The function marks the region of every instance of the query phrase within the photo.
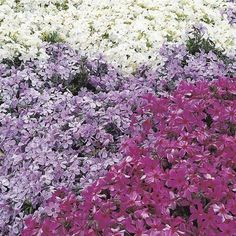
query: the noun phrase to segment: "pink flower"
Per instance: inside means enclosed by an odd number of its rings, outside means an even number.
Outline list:
[[[219,227],[221,231],[222,232],[218,235],[223,236],[235,236],[236,234],[236,227],[235,222],[231,221],[223,224],[220,224]]]
[[[43,221],[45,222],[43,222],[41,227],[42,231],[42,236],[56,236],[58,235],[56,229],[60,226],[58,222],[55,221],[48,218]]]
[[[196,235],[202,236],[211,235],[217,236],[230,235],[235,236],[235,223],[236,219],[235,208],[236,191],[235,124],[232,124],[232,114],[225,112],[225,108],[234,107],[235,96],[230,93],[236,81],[232,79],[209,82],[200,81],[195,84],[181,84],[175,92],[168,97],[159,98],[152,94],[147,94],[136,112],[136,116],[133,120],[131,136],[126,140],[121,148],[123,160],[110,168],[110,171],[83,191],[79,199],[69,191],[58,191],[47,203],[46,209],[56,204],[59,210],[58,215],[51,214],[45,219],[42,214],[27,223],[24,232],[26,236],[44,230],[46,234],[50,232],[55,233],[59,236],[70,235],[80,236],[89,235],[105,235],[109,236],[130,234],[158,236],[162,235],[169,236]]]
[[[174,228],[173,229],[170,225],[166,225],[166,227],[161,231],[160,236],[178,236],[185,235],[185,232],[183,232]]]
[[[95,215],[94,213],[94,218],[98,224],[99,228],[102,229],[102,230],[110,227],[111,220],[109,212],[105,209],[102,211],[103,210],[96,211]]]
[[[144,228],[146,228],[144,223],[143,220],[138,220],[134,223],[136,224],[132,224],[131,222],[128,224],[126,224],[126,227],[129,232],[129,233],[133,233],[137,236],[147,236],[149,235],[147,230]]]
[[[40,226],[36,219],[31,218],[33,217],[29,217],[27,218],[26,218],[25,222],[25,226],[26,226],[21,235],[22,236],[33,236],[37,235],[38,231],[39,233]]]
[[[186,182],[185,178],[186,170],[185,171],[182,167],[182,169],[172,169],[170,172],[170,176],[168,181],[167,182],[168,186],[172,187],[173,188],[181,189],[185,184]]]

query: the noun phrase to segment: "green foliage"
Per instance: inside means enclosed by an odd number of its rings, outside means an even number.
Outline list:
[[[64,41],[57,32],[53,31],[55,32],[46,32],[42,33],[41,38],[44,42],[53,43],[57,43],[64,42]]]
[[[102,39],[108,39],[109,38],[109,34],[107,33],[105,33],[102,35]]]
[[[190,209],[190,207],[188,206],[181,206],[177,205],[175,209],[176,210],[172,210],[171,208],[170,212],[171,216],[177,217],[180,216],[178,217],[183,217],[184,219],[188,219],[191,214]]]
[[[151,21],[152,20],[156,19],[155,18],[154,16],[148,15],[150,16],[145,16],[144,18]]]
[[[146,47],[149,48],[151,48],[153,46],[151,42],[148,40],[146,43]]]
[[[179,21],[183,21],[187,19],[187,15],[183,13],[182,14],[177,12],[176,13],[176,20]]]
[[[67,89],[71,91],[73,95],[77,95],[78,91],[83,87],[87,87],[89,89],[88,75],[88,71],[86,67],[86,58],[82,58],[80,62],[80,70],[69,83],[67,87]]]
[[[209,18],[207,15],[204,15],[202,19],[201,20],[206,23],[209,24],[215,24],[214,20]]]
[[[235,136],[236,132],[236,124],[232,123],[233,122],[229,122],[227,123],[229,132],[228,135],[233,136]]]
[[[68,4],[68,0],[66,0],[61,3],[57,3],[59,2],[55,3],[55,7],[56,6],[58,10],[68,10],[69,8]]]
[[[224,51],[216,48],[215,44],[209,37],[205,38],[203,33],[198,29],[194,27],[192,32],[193,37],[188,37],[186,44],[188,52],[193,55],[200,52],[201,51],[205,51],[203,52],[208,53],[211,51],[213,52],[220,58],[224,57],[223,53]]]
[[[96,31],[95,27],[94,27],[92,22],[90,22],[88,23],[89,27],[88,25],[89,28],[91,33],[97,32]]]
[[[192,32],[192,37],[188,37],[186,44],[187,49],[190,54],[195,55],[195,54],[201,52],[199,51],[203,51],[206,53],[212,52],[221,60],[227,65],[233,62],[232,61],[229,57],[228,58],[225,54],[225,51],[222,49],[216,48],[216,46],[214,42],[208,37],[204,37],[204,33],[203,33],[198,29],[195,27],[194,26]]]
[[[2,63],[8,66],[9,67],[19,67],[21,65],[22,61],[20,60],[20,56],[22,55],[18,55],[11,59],[6,58],[1,61],[1,63]]]
[[[32,204],[29,200],[25,200],[21,208],[21,211],[25,213],[27,215],[32,214],[36,209],[35,210]]]

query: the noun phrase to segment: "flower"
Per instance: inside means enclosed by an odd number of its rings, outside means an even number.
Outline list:
[[[223,233],[233,236],[235,232],[235,215],[233,209],[236,197],[235,188],[235,159],[230,157],[235,151],[228,147],[235,141],[235,135],[227,124],[231,120],[230,116],[220,119],[212,119],[211,114],[217,109],[220,118],[225,112],[225,107],[231,107],[235,105],[234,94],[236,90],[235,78],[223,78],[212,81],[199,81],[189,84],[183,81],[174,92],[165,97],[148,94],[140,98],[139,106],[134,114],[135,118],[131,124],[131,134],[121,147],[123,158],[121,162],[113,165],[105,175],[94,182],[87,188],[82,191],[80,198],[76,198],[74,194],[65,190],[61,198],[51,198],[59,204],[59,216],[49,216],[46,221],[51,221],[53,231],[55,223],[69,235],[73,235],[77,232],[88,232],[92,234],[115,235],[135,234],[140,235],[174,235],[179,236],[189,234],[204,236],[209,235],[223,235]],[[179,120],[175,118],[186,112],[186,122],[195,120],[196,112],[202,120],[194,123],[194,127],[178,127]],[[193,147],[191,152],[181,153],[181,146],[173,145],[180,137],[188,146]],[[42,212],[34,213],[33,219],[39,224],[45,222]],[[33,224],[34,228],[30,228],[27,224],[23,232],[30,230],[37,233],[42,229],[42,225]],[[142,124],[148,118],[152,123],[152,131]],[[195,137],[196,130],[205,134],[205,139],[199,139]],[[162,104],[164,100],[165,107],[158,109],[152,104]],[[194,109],[182,109],[182,107],[193,107]],[[66,218],[67,223],[69,218],[69,224],[64,224]],[[57,231],[59,236],[61,231]]]
[[[163,62],[156,54],[162,44],[167,41],[184,43],[186,40],[186,29],[190,29],[195,24],[203,26],[216,44],[217,48],[223,48],[228,52],[235,52],[235,28],[233,27],[234,17],[233,4],[225,0],[214,2],[212,0],[200,1],[181,1],[177,2],[173,0],[166,2],[160,0],[156,1],[140,1],[129,0],[128,2],[123,0],[118,2],[114,0],[111,1],[103,0],[96,3],[91,0],[84,2],[60,0],[60,1],[43,2],[40,0],[35,1],[33,6],[29,1],[17,2],[6,0],[1,5],[1,24],[0,28],[1,36],[0,44],[1,56],[0,60],[5,59],[11,59],[18,57],[25,61],[29,59],[39,58],[41,60],[47,60],[47,55],[41,47],[46,42],[54,43],[57,42],[64,42],[69,44],[75,49],[82,51],[84,55],[93,56],[98,56],[99,53],[103,53],[109,61],[112,61],[115,66],[120,66],[125,72],[132,72],[136,70],[139,65],[148,63],[151,66],[155,66],[156,62]],[[228,17],[221,13],[227,9],[226,13]]]

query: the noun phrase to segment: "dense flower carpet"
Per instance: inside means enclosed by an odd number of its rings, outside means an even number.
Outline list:
[[[232,0],[92,0],[30,0],[0,0],[0,236],[236,236],[236,2]]]

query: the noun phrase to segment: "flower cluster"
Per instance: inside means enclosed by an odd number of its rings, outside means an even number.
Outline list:
[[[24,230],[21,235],[24,236],[32,236],[37,234],[40,228],[42,229],[41,235],[48,236],[58,236],[73,235],[73,233],[77,233],[79,235],[86,235],[77,231],[77,226],[78,222],[76,222],[78,219],[78,215],[77,210],[78,212],[79,201],[73,193],[67,191],[66,189],[62,188],[62,189],[55,191],[50,199],[46,203],[45,207],[42,210],[41,214],[45,216],[54,217],[55,221],[49,218],[45,219],[40,222],[38,222],[30,216],[26,221],[27,229]]]
[[[149,93],[142,97],[140,105],[133,116],[131,126],[131,137],[125,140],[122,145],[121,151],[127,158],[117,165],[113,166],[108,173],[82,192],[82,199],[76,199],[73,194],[69,194],[63,189],[56,192],[43,209],[25,222],[26,226],[22,234],[23,236],[44,235],[151,235],[202,235],[226,235],[233,236],[236,232],[236,214],[235,210],[236,192],[236,161],[235,157],[236,129],[236,78],[222,78],[212,81],[201,81],[194,83],[182,82],[174,92],[168,97],[159,96]]]
[[[118,236],[217,235],[236,236],[236,201],[236,146],[236,58],[236,15],[235,0],[98,0],[35,0],[33,4],[31,0],[0,0],[0,236],[87,236],[91,235]]]
[[[212,79],[222,75],[232,75],[235,70],[235,61],[229,58],[229,64],[212,52],[205,53],[201,51],[193,55],[188,52],[188,48],[184,45],[164,45],[160,53],[165,67],[157,66],[156,70],[151,70],[145,66],[141,67],[133,76],[125,76],[118,70],[106,63],[102,57],[91,60],[85,58],[69,47],[63,44],[47,44],[44,49],[48,56],[47,61],[32,60],[24,63],[18,60],[5,60],[0,66],[0,168],[1,195],[0,222],[0,229],[4,232],[14,235],[18,233],[21,227],[24,216],[33,213],[49,198],[54,190],[61,187],[71,188],[77,195],[86,186],[105,174],[113,164],[121,160],[122,155],[118,151],[122,139],[131,133],[129,127],[133,113],[140,104],[140,98],[143,94],[150,93],[167,94],[182,80]]]
[[[160,52],[163,62],[162,66],[158,66],[155,72],[158,74],[161,82],[160,85],[162,85],[162,90],[171,90],[183,80],[192,81],[205,80],[205,79],[209,80],[216,79],[219,77],[226,76],[226,75],[232,77],[236,76],[235,72],[236,70],[236,64],[235,57],[236,55],[232,55],[228,57],[221,52],[209,50],[201,45],[196,46],[196,42],[190,42],[196,47],[194,48],[195,52],[190,53],[191,49],[191,45],[177,44],[172,45],[168,44],[165,44],[161,47]]]
[[[119,74],[118,71],[106,64],[101,58],[89,61],[80,56],[74,51],[64,45],[47,46],[46,50],[49,56],[48,62],[41,62],[37,60],[27,62],[14,67],[5,64],[1,64],[1,78],[0,133],[1,154],[0,165],[1,184],[0,188],[1,194],[0,227],[4,233],[9,231],[18,233],[20,222],[23,216],[37,209],[41,203],[48,199],[55,188],[65,186],[71,188],[77,193],[87,185],[100,176],[104,175],[111,165],[119,161],[121,155],[117,152],[121,138],[127,134],[133,110],[138,104],[138,97],[145,93],[154,91],[156,87],[155,83],[156,77],[152,76],[147,79],[140,77],[133,77],[127,78]]]
[[[167,95],[182,80],[212,79],[218,76],[234,75],[235,69],[235,61],[228,58],[229,63],[221,59],[213,52],[205,52],[201,50],[193,56],[185,45],[164,45],[160,53],[165,66],[157,66],[156,70],[151,70],[145,66],[141,67],[133,76],[126,76],[116,69],[105,62],[102,57],[90,60],[83,57],[69,47],[63,44],[47,45],[44,49],[48,56],[47,61],[32,60],[24,63],[18,60],[5,60],[0,66],[0,116],[1,120],[0,129],[0,164],[1,190],[0,229],[4,232],[14,235],[19,232],[24,216],[37,210],[51,195],[56,188],[64,187],[71,188],[77,194],[86,186],[107,172],[112,165],[120,160],[122,156],[118,151],[122,139],[130,134],[129,126],[133,112],[140,104],[139,97],[148,92]]]
[[[213,1],[215,0],[183,0],[179,1],[173,0],[166,1],[160,0],[101,0],[97,1],[89,0],[84,1],[72,0],[36,0],[33,5],[31,0],[0,0],[0,33],[0,60],[4,58],[13,58],[17,56],[24,60],[37,57],[41,59],[46,59],[47,55],[42,47],[43,42],[65,42],[70,44],[74,49],[78,49],[90,56],[94,56],[99,52],[103,53],[114,65],[119,65],[126,71],[131,72],[136,69],[139,64],[148,63],[153,66],[159,59],[156,53],[164,41],[177,42],[185,42],[186,38],[186,29],[191,28],[194,24],[202,23],[207,29],[211,38],[216,42],[216,46],[220,48],[224,48],[227,52],[234,51],[236,47],[234,20],[234,13],[230,11],[233,9],[234,3],[223,0]],[[222,13],[225,9],[229,10],[223,15]]]
[[[234,25],[232,24],[236,24],[236,8],[235,6],[233,7],[229,7],[225,10],[225,14],[226,14],[228,19],[230,23],[230,24]]]

